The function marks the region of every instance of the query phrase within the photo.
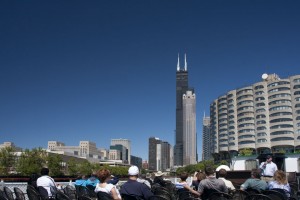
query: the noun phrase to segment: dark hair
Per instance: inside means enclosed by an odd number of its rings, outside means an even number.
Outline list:
[[[261,177],[260,172],[262,170],[258,169],[255,168],[251,170],[251,174],[254,178],[258,178],[259,179]]]
[[[219,177],[225,178],[227,174],[227,171],[226,170],[222,168],[221,170],[220,168],[218,175],[219,173]]]
[[[32,186],[37,187],[36,182],[39,177],[39,175],[35,173],[32,173],[29,178],[28,183],[28,185],[34,185]]]
[[[202,172],[198,172],[196,176],[198,181],[204,180],[206,177],[206,175]]]
[[[182,181],[186,181],[187,177],[188,179],[189,174],[187,172],[183,172],[180,174],[180,178]]]
[[[97,174],[98,177],[101,183],[104,183],[106,179],[110,177],[111,175],[109,170],[107,169],[102,169],[98,171]]]
[[[156,183],[164,187],[166,184],[166,183],[163,178],[162,176],[156,176],[153,181],[153,184],[157,184]]]
[[[208,166],[206,167],[205,168],[205,173],[207,176],[212,175],[216,172],[215,171],[213,167],[209,166]]]
[[[47,168],[42,168],[41,171],[41,175],[49,175],[49,169]]]

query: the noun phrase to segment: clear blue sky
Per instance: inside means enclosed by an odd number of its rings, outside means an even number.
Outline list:
[[[198,149],[201,156],[201,137],[203,112],[209,113],[209,104],[217,97],[232,89],[252,84],[260,80],[263,73],[276,73],[282,78],[300,73],[300,2],[296,0],[236,0],[203,0],[137,0],[63,1],[59,0],[49,1],[19,1],[3,0],[0,5],[0,142],[11,141],[22,148],[47,147],[47,140],[56,140],[64,142],[68,145],[78,145],[80,140],[96,141],[97,147],[109,148],[110,139],[125,138],[132,140],[132,154],[148,160],[148,137],[155,136],[174,144],[175,114],[175,85],[177,54],[180,53],[181,64],[183,67],[183,54],[187,53],[190,86],[194,86],[197,97],[197,117]]]

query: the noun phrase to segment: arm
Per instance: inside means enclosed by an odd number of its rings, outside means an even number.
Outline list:
[[[184,188],[188,190],[192,193],[196,195],[196,196],[200,196],[200,193],[199,192],[194,190],[186,184],[185,186],[184,184]]]
[[[115,187],[114,187],[111,189],[111,193],[114,200],[121,200],[121,199],[118,194]]]
[[[241,190],[246,190],[248,188],[249,182],[248,180],[250,179],[246,180],[240,187]]]

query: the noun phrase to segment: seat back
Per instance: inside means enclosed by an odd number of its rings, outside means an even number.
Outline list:
[[[76,191],[75,187],[68,185],[63,189],[65,194],[72,200],[73,200],[77,199],[76,195]]]
[[[22,190],[17,187],[14,187],[14,191],[16,198],[16,200],[25,200],[25,198],[26,200],[25,195]]]
[[[89,190],[84,186],[76,186],[76,193],[78,198],[82,196],[90,196]]]
[[[256,194],[260,194],[262,193],[258,190],[253,188],[247,188],[246,191],[247,191],[249,195]]]
[[[5,196],[0,194],[0,200],[8,200]],[[1,190],[0,192],[1,194]]]
[[[154,195],[150,197],[149,200],[170,200],[162,196],[158,195]]]
[[[217,193],[220,192],[214,189],[211,189],[205,188],[201,196],[201,199],[203,200],[207,200],[209,196],[213,193]]]
[[[294,195],[290,195],[293,193],[291,192],[290,192],[284,189],[278,188],[274,188],[270,190],[275,191],[277,191],[284,195],[287,200],[290,196],[292,196]]]
[[[163,197],[168,200],[171,200],[172,198],[170,194],[166,189],[160,189],[162,188],[158,189],[157,189],[154,191],[154,195],[159,195],[157,196]]]
[[[226,193],[220,192],[215,192],[211,194],[210,194],[208,198],[209,200],[213,200],[217,199],[222,200],[232,200],[232,196]]]
[[[48,191],[42,186],[38,186],[38,193],[39,193],[41,197],[45,199],[49,197]]]
[[[10,200],[14,200],[13,192],[6,186],[4,186],[3,189],[5,193],[7,199]]]
[[[126,194],[121,194],[122,198],[122,200],[141,200],[142,198],[138,196]]]
[[[81,196],[77,199],[80,200],[93,200],[93,199],[87,196]]]
[[[265,190],[267,191],[263,191],[263,194],[268,196],[269,197],[273,200],[286,200],[287,198],[285,195],[278,191],[272,190]]]
[[[98,200],[113,200],[112,196],[109,194],[105,192],[99,191],[98,193],[97,191],[97,196]]]
[[[181,200],[181,199],[185,199],[191,197],[192,197],[192,193],[186,189],[178,189],[177,192],[177,198]]]
[[[247,200],[273,200],[271,198],[263,194],[251,194],[253,195],[249,195],[244,199]]]
[[[55,198],[57,200],[70,200],[70,198],[65,194],[59,191],[59,192],[56,193]]]
[[[26,193],[27,191],[27,195],[29,199],[30,200],[41,200],[41,198],[37,191],[29,187],[28,189],[27,187]]]
[[[8,200],[6,196],[5,192],[0,189],[0,196],[1,200]]]
[[[243,200],[249,195],[248,192],[238,189],[236,189],[233,193],[233,197],[232,195],[233,200]]]

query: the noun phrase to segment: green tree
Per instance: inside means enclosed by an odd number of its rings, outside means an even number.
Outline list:
[[[14,153],[14,149],[11,147],[5,147],[0,150],[0,174],[5,175],[7,175],[12,171],[16,161],[16,157]]]
[[[239,152],[240,155],[243,156],[248,156],[252,155],[253,151],[252,149],[248,148],[243,148],[245,149],[241,149]]]
[[[61,155],[57,154],[51,154],[49,155],[48,155],[47,159],[47,163],[49,170],[51,176],[59,176],[63,175],[62,170],[62,160],[63,162]]]
[[[27,149],[24,151],[22,153],[17,163],[17,171],[22,175],[30,175],[33,173],[40,173],[41,168],[45,166],[47,157],[47,155],[46,151],[45,151],[40,148],[35,148],[31,150]]]
[[[78,173],[82,175],[89,175],[93,172],[92,170],[92,166],[90,162],[86,160],[84,161],[79,163],[78,166]]]
[[[67,162],[68,175],[72,176],[79,175],[78,172],[78,165],[75,159],[76,158],[70,158]]]

